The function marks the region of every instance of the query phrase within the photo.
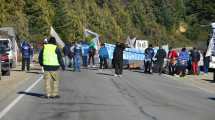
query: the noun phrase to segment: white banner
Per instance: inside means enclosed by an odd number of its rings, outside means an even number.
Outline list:
[[[148,48],[148,41],[146,40],[136,40],[135,48],[137,49],[146,50],[144,49]]]
[[[51,27],[50,35],[53,37],[55,37],[57,44],[57,46],[58,44],[60,48],[62,48],[66,45],[64,43],[56,32],[52,26]]]

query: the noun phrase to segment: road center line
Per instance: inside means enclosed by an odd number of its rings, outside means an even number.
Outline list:
[[[20,95],[15,99],[6,107],[0,112],[0,119],[1,119],[15,106],[25,95],[26,94],[22,94]],[[28,92],[31,91],[32,87],[33,88],[42,80],[43,76],[42,76],[36,80],[32,85],[27,88],[24,92]]]

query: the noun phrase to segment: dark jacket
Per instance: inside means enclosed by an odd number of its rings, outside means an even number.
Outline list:
[[[198,62],[200,59],[200,52],[199,54],[198,50],[194,50],[192,51],[191,52],[191,57],[192,61]]]
[[[157,62],[165,60],[163,59],[166,58],[167,53],[166,52],[164,49],[159,49],[157,52],[155,57],[157,58]]]
[[[126,47],[122,44],[119,44],[118,46],[117,44],[114,50],[113,57],[113,61],[116,62],[122,62],[123,60],[123,52],[125,48]]]
[[[65,45],[63,48],[63,52],[65,56],[68,56],[70,52],[70,46],[69,45]]]
[[[61,66],[63,70],[65,70],[65,66],[63,61],[61,53],[59,48],[56,48],[55,52],[56,52],[58,59],[60,66],[52,66],[43,65],[43,53],[44,49],[43,47],[39,54],[39,64],[44,67],[44,70],[47,71],[57,71],[59,68]]]

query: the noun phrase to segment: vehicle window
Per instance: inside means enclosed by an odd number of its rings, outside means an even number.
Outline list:
[[[0,43],[0,47],[7,48],[9,48],[9,41],[5,40],[1,40]]]

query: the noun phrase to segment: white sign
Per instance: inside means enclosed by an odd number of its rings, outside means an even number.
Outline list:
[[[147,48],[148,48],[148,41],[146,40],[136,40],[135,47],[135,48],[139,49],[144,50]]]

